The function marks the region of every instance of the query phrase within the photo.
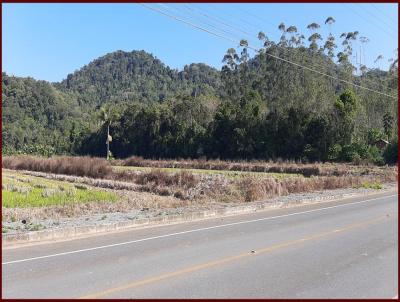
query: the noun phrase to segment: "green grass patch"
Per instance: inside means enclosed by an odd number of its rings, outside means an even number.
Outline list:
[[[22,175],[23,174],[10,173],[3,171],[2,196],[2,206],[7,208],[42,207],[56,205],[64,205],[72,203],[83,203],[88,202],[111,201],[113,202],[118,200],[118,195],[114,193],[102,190],[94,189],[82,185],[72,184],[60,181],[42,179],[38,177]]]
[[[382,189],[382,185],[380,183],[370,182],[364,182],[361,187],[363,188],[376,189]]]
[[[114,172],[123,171],[143,171],[148,172],[152,170],[160,170],[165,172],[174,173],[184,171],[189,172],[195,174],[223,175],[232,178],[239,178],[244,176],[261,177],[272,177],[276,179],[281,179],[295,177],[304,177],[300,174],[278,173],[259,172],[243,171],[217,170],[196,169],[188,168],[190,169],[178,168],[161,168],[145,167],[123,166],[113,166]]]

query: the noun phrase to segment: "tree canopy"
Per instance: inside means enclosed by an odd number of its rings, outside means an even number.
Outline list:
[[[272,41],[261,30],[258,35],[261,50],[250,56],[248,40],[240,39],[237,48],[230,48],[222,57],[223,66],[220,71],[203,63],[189,64],[179,71],[170,68],[152,55],[142,51],[123,52],[117,51],[94,60],[59,83],[52,83],[2,74],[3,118],[3,153],[82,154],[104,156],[107,128],[114,139],[109,149],[116,158],[137,155],[148,157],[196,157],[205,156],[211,158],[271,159],[282,158],[314,161],[337,160],[371,160],[381,164],[386,153],[392,155],[392,151],[376,150],[376,140],[383,139],[397,145],[397,99],[370,91],[374,90],[397,97],[397,58],[391,59],[390,69],[386,71],[352,63],[353,44],[358,41],[367,47],[368,38],[361,36],[357,30],[344,33],[336,38],[330,33],[326,38],[318,32],[321,26],[313,21],[307,27],[308,37],[295,26],[282,23],[277,27],[281,33],[280,41]],[[314,69],[331,77],[286,63],[288,61]],[[334,26],[334,17],[328,17],[323,26]],[[117,112],[109,123],[110,112]],[[103,111],[103,120],[98,118]],[[381,55],[377,61],[384,59]]]

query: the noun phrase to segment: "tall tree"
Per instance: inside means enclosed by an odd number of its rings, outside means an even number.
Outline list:
[[[102,107],[101,107],[98,115],[101,125],[106,127],[107,131],[106,141],[107,151],[106,155],[107,161],[110,157],[110,144],[112,140],[112,136],[110,134],[110,128],[111,124],[117,120],[119,115],[119,113],[115,107],[114,108],[111,104],[107,104]]]
[[[286,27],[284,23],[283,22],[279,24],[278,28],[281,32],[281,35],[280,42],[277,44],[282,47],[286,47],[287,46],[286,33]]]
[[[311,42],[309,46],[312,51],[316,51],[318,50],[318,46],[317,41],[322,39],[321,35],[316,32],[316,30],[320,28],[320,25],[314,22],[310,24],[306,27],[311,31],[311,34],[307,41]]]

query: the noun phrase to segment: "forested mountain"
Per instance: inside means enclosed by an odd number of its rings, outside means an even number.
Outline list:
[[[352,64],[352,45],[362,38],[357,31],[342,34],[338,39],[330,34],[325,40],[318,34],[319,24],[312,23],[307,27],[311,32],[308,45],[304,36],[293,26],[286,26],[282,23],[278,27],[282,34],[280,41],[270,41],[262,31],[258,36],[261,46],[254,56],[250,56],[248,41],[240,40],[238,49],[231,48],[221,57],[224,64],[220,71],[203,64],[190,64],[180,71],[171,69],[146,51],[114,52],[97,59],[73,73],[60,83],[49,83],[28,78],[11,77],[2,73],[3,119],[3,153],[66,153],[105,156],[105,140],[108,127],[113,138],[110,148],[112,154],[117,157],[136,155],[148,157],[168,157],[251,158],[270,159],[282,158],[307,160],[358,161],[362,160],[383,163],[383,155],[391,154],[391,161],[396,160],[397,136],[397,58],[393,59],[389,71],[370,69],[363,65]],[[380,139],[392,142],[386,150],[380,150],[375,144]]]
[[[10,76],[3,72],[2,77],[3,123],[3,152],[12,153],[17,151],[26,152],[58,153],[69,152],[82,132],[93,130],[93,124],[97,124],[96,116],[90,114],[104,103],[132,103],[161,102],[176,95],[208,95],[213,96],[219,93],[221,82],[218,70],[204,64],[190,64],[181,71],[171,69],[150,54],[143,51],[135,51],[129,52],[117,51],[97,59],[70,75],[60,83],[50,83],[33,79]]]
[[[69,132],[75,122],[79,123],[83,116],[75,97],[70,94],[59,91],[46,81],[37,81],[31,78],[11,77],[2,72],[2,130],[3,152],[21,150],[27,150],[47,153],[62,152],[66,150]]]
[[[159,60],[144,51],[136,51],[128,52],[118,51],[106,55],[97,59],[85,66],[75,73],[68,75],[66,79],[56,86],[65,91],[71,91],[75,93],[82,104],[93,106],[101,105],[106,102],[161,102],[177,94],[215,94],[219,91],[220,81],[219,74],[217,70],[204,64],[193,64],[186,66],[183,71],[173,70],[166,66]]]

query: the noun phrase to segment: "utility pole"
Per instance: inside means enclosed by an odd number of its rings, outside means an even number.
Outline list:
[[[111,121],[109,121],[107,127],[107,138],[106,142],[107,148],[107,155],[106,157],[108,161],[109,159],[110,152],[109,148],[109,145],[112,140],[112,138],[109,133],[109,132]]]
[[[110,123],[108,123],[107,128],[107,138],[106,142],[107,148],[107,153],[106,158],[108,161],[109,157],[109,131]]]

